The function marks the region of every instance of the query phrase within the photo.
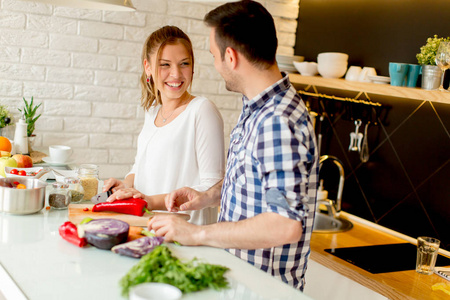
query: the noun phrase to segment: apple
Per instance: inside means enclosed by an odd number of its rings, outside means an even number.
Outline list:
[[[29,168],[33,166],[33,163],[31,157],[27,155],[20,154],[16,154],[11,157],[17,162],[17,167],[22,168]]]
[[[17,166],[17,161],[11,157],[0,157],[0,176],[5,177],[6,177],[5,171],[5,167],[11,167],[15,168],[19,166]]]

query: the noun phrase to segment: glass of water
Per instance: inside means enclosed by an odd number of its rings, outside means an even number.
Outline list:
[[[433,274],[434,269],[439,249],[440,241],[437,239],[430,237],[417,237],[417,253],[416,268],[416,272],[427,275]]]

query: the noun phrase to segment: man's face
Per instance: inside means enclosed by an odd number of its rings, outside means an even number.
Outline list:
[[[225,81],[227,90],[235,92],[239,92],[232,72],[227,64],[226,60],[227,52],[223,60],[222,60],[219,47],[216,42],[215,35],[215,28],[212,28],[210,34],[210,51],[214,58],[214,65],[216,69]]]

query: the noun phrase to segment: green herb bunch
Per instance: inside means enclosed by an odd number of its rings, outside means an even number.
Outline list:
[[[228,288],[228,283],[223,274],[229,270],[227,267],[199,262],[196,258],[184,264],[177,258],[173,256],[169,248],[165,245],[159,245],[151,252],[142,257],[138,263],[132,267],[128,273],[121,279],[119,283],[122,289],[122,296],[127,297],[131,287],[145,282],[157,282],[170,284],[180,289],[183,293],[187,293],[202,290],[208,288],[218,289]]]
[[[2,105],[0,105],[0,128],[3,128],[9,125],[11,125],[11,118],[10,113],[6,107]]]
[[[35,117],[38,108],[40,107],[42,103],[39,104],[35,106],[33,104],[33,97],[31,97],[31,99],[30,104],[24,97],[23,100],[25,105],[23,109],[24,110],[18,109],[21,113],[23,113],[24,114],[27,125],[27,135],[28,137],[32,136],[33,133],[35,129],[35,123],[39,118],[42,115],[40,114],[36,116]]]
[[[433,35],[435,36],[432,38],[431,37],[427,39],[427,44],[421,47],[420,50],[421,52],[416,55],[419,64],[424,65],[436,65],[435,58],[438,49],[441,41],[446,42],[450,41],[450,37],[444,38],[440,37],[439,39],[437,35]]]

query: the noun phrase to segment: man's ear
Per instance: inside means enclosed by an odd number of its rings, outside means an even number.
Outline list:
[[[225,51],[225,61],[228,65],[230,69],[234,69],[237,67],[238,63],[238,54],[236,50],[230,47],[227,47]]]

